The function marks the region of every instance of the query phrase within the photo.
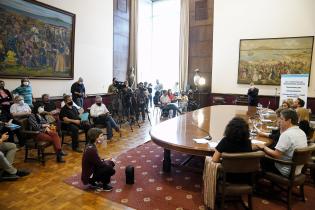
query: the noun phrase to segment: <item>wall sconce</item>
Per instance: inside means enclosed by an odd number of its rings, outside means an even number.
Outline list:
[[[195,74],[193,78],[195,86],[196,86],[196,91],[198,91],[199,87],[205,85],[206,81],[205,82],[205,78],[201,77],[199,71],[199,69],[195,69],[194,72],[195,70]]]

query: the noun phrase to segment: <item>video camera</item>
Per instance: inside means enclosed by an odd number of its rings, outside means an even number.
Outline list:
[[[121,90],[126,87],[124,83],[125,82],[116,81],[115,82],[114,86],[119,90]]]

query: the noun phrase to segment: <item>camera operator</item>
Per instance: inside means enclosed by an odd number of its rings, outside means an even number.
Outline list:
[[[125,81],[124,84],[122,91],[122,103],[125,117],[126,116],[128,120],[132,114],[133,115],[134,115],[134,111],[132,105],[132,100],[133,92],[131,88],[129,87],[128,82],[129,81]]]
[[[140,82],[137,89],[136,88],[135,95],[137,105],[136,112],[136,118],[137,122],[139,119],[140,111],[142,115],[142,120],[144,123],[145,119],[145,111],[148,99],[148,93],[146,88],[144,87],[142,82]]]
[[[108,88],[108,93],[115,94],[119,91],[118,90],[116,86],[116,82],[117,82],[116,78],[114,77],[112,81],[112,83]]]

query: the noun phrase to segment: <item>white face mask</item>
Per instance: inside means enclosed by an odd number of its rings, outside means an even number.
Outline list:
[[[19,103],[19,105],[23,105],[24,104],[24,100],[20,100]]]
[[[43,107],[39,107],[38,110],[39,115],[40,114],[44,112],[44,108]]]
[[[23,82],[23,85],[28,86],[29,84],[29,82]]]

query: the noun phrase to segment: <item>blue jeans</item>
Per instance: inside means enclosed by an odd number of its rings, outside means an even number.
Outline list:
[[[75,99],[75,103],[82,108],[83,108],[83,97],[79,98],[77,98]]]
[[[111,139],[113,135],[112,130],[113,127],[116,131],[119,131],[119,127],[118,126],[114,120],[111,116],[101,116],[96,118],[95,117],[94,122],[97,124],[102,124],[106,126],[107,134],[107,138],[110,139]]]

